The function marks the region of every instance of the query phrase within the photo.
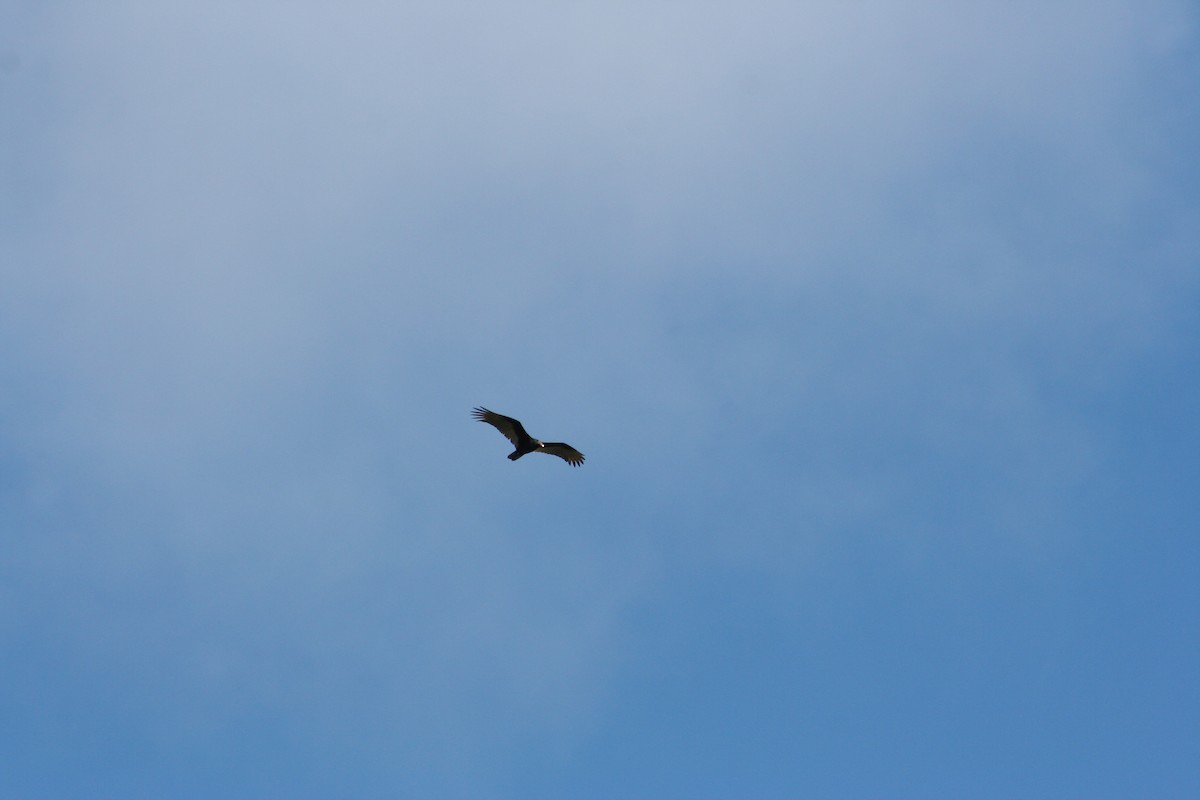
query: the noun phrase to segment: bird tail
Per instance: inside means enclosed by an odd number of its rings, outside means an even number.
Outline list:
[[[508,459],[514,461],[518,459],[525,454],[523,451],[517,450],[507,456]]]

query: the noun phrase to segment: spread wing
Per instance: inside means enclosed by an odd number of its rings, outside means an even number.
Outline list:
[[[528,440],[529,436],[519,421],[513,418],[501,415],[482,407],[478,407],[471,412],[477,420],[488,423],[498,429],[514,446],[518,446],[522,439]]]
[[[581,466],[584,462],[585,456],[574,448],[567,444],[559,442],[546,442],[539,450],[539,452],[555,455],[565,460],[574,467]]]

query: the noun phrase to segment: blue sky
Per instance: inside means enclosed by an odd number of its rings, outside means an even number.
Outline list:
[[[15,798],[484,797],[1178,797],[1200,795],[1200,458],[1200,144],[1200,17],[1194,4],[1167,0],[1060,2],[421,3],[141,2],[15,2],[0,9],[0,745],[0,796]],[[521,418],[536,437],[570,442],[589,456],[582,470],[539,455],[508,463],[506,441],[468,415],[477,404]]]

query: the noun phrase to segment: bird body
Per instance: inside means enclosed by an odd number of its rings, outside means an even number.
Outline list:
[[[471,412],[476,419],[496,427],[515,447],[514,451],[508,455],[509,459],[515,461],[528,453],[539,452],[555,455],[563,459],[573,467],[581,466],[585,459],[584,455],[566,443],[558,442],[543,442],[530,436],[519,421],[513,418],[498,414],[482,407],[478,407]]]

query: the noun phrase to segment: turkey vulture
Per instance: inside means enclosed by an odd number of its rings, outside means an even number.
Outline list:
[[[569,445],[561,442],[543,442],[530,436],[518,420],[498,414],[482,407],[477,407],[472,413],[476,419],[494,426],[507,438],[512,442],[516,449],[507,457],[514,461],[526,454],[534,452],[541,452],[555,455],[565,460],[573,467],[581,466],[585,459],[584,455]]]

